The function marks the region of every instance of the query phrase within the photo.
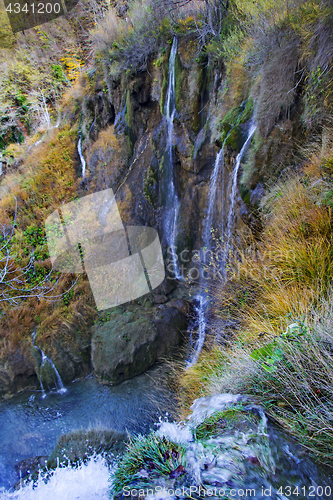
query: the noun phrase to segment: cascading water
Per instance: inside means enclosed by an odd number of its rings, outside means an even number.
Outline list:
[[[190,327],[190,336],[192,337],[195,330],[197,338],[194,344],[192,341],[193,348],[193,352],[190,359],[187,363],[187,368],[189,368],[194,365],[195,365],[197,361],[205,340],[206,328],[206,311],[208,302],[206,297],[202,291],[198,296],[195,297],[194,303],[194,311],[196,318],[194,322],[193,326]],[[195,305],[196,301],[199,305]]]
[[[210,181],[207,215],[204,221],[205,225],[203,229],[203,243],[204,249],[203,256],[203,260],[199,267],[204,268],[207,264],[207,254],[209,255],[212,246],[211,242],[212,238],[211,229],[213,225],[214,213],[214,208],[219,202],[221,206],[221,240],[223,248],[224,257],[220,263],[222,267],[221,272],[224,276],[227,257],[231,247],[231,241],[234,225],[234,215],[238,173],[241,161],[248,147],[256,128],[255,124],[251,123],[246,140],[239,154],[237,155],[231,181],[229,204],[229,209],[226,223],[225,224],[224,201],[225,195],[224,162],[224,147],[229,134],[224,141],[221,149],[217,154],[213,170]],[[193,352],[191,357],[187,364],[187,368],[193,366],[197,361],[205,340],[207,324],[206,317],[208,302],[206,294],[202,291],[194,298],[198,305],[194,305],[194,311],[196,315],[196,319],[190,327],[190,335],[192,337],[195,330],[197,334],[197,339],[193,347]],[[201,277],[201,289],[205,285]],[[219,190],[221,195],[218,197]]]
[[[279,500],[289,498],[298,499],[302,488],[308,492],[313,489],[313,498],[331,498],[332,491],[331,482],[331,471],[327,474],[328,470],[319,468],[304,455],[304,450],[269,422],[263,410],[246,397],[236,394],[226,393],[196,399],[191,407],[192,413],[185,422],[173,423],[161,421],[157,434],[168,439],[174,443],[180,443],[186,446],[185,456],[182,462],[185,466],[187,474],[183,476],[182,482],[172,485],[165,480],[166,491],[170,488],[188,491],[191,498],[247,498]],[[150,500],[157,500],[162,497],[157,488],[155,494],[150,495]],[[154,491],[154,486],[161,484],[153,478],[147,486]],[[163,497],[174,500],[179,497],[168,493]],[[318,490],[313,485],[323,485]],[[179,496],[185,499],[188,495]]]
[[[41,374],[42,370],[48,366],[50,367],[53,374],[53,378],[57,392],[60,394],[67,392],[67,389],[65,388],[59,373],[57,369],[52,361],[49,357],[45,355],[44,351],[37,346],[35,344],[36,331],[34,331],[32,335],[33,345],[36,350],[40,353],[41,357],[41,364],[40,364],[38,376],[41,388],[42,394],[42,398],[46,398],[46,394],[44,386],[42,382],[42,376]]]
[[[48,124],[47,125],[47,130],[48,128],[49,130],[51,121],[49,112],[47,106],[45,97],[42,91],[41,90],[42,102],[41,107],[43,116],[44,118],[44,123]]]
[[[213,170],[210,181],[210,185],[208,197],[208,204],[207,215],[204,222],[203,235],[203,244],[204,248],[203,257],[203,261],[199,263],[200,269],[200,284],[202,289],[204,286],[203,279],[201,275],[203,270],[207,264],[207,254],[209,255],[211,248],[211,238],[212,240],[211,229],[213,222],[214,208],[217,202],[217,195],[219,191],[218,186],[221,176],[221,189],[222,193],[221,200],[221,220],[224,221],[223,206],[224,178],[224,142],[221,149],[217,154]],[[190,327],[190,339],[196,331],[197,337],[195,343],[191,342],[193,350],[190,358],[187,364],[187,369],[196,364],[205,340],[207,324],[206,317],[208,302],[206,295],[203,290],[195,297],[194,304],[194,311],[196,319]]]
[[[174,174],[173,148],[174,132],[174,120],[176,112],[175,77],[175,63],[177,51],[177,39],[174,37],[169,60],[169,70],[168,85],[164,110],[167,126],[167,144],[166,151],[164,156],[163,179],[165,198],[165,212],[164,229],[168,245],[171,249],[172,261],[172,272],[177,280],[182,278],[178,264],[178,259],[176,251],[177,222],[180,205],[175,185]]]
[[[227,221],[226,240],[225,246],[226,246],[225,252],[226,258],[228,258],[229,252],[232,248],[231,242],[235,219],[235,207],[237,184],[238,172],[243,156],[247,149],[256,130],[256,125],[253,123],[251,123],[248,133],[247,138],[239,154],[237,155],[231,181],[231,187],[229,209]]]
[[[85,177],[86,165],[85,159],[82,152],[82,145],[81,134],[80,134],[78,143],[77,148],[81,164],[81,175],[83,179]]]
[[[223,198],[224,186],[224,148],[225,140],[222,147],[217,154],[212,175],[211,175],[209,192],[208,197],[208,206],[207,215],[205,221],[205,226],[203,232],[203,239],[204,247],[209,250],[211,247],[211,228],[213,224],[214,207],[216,206],[218,189],[218,182],[221,175],[221,186],[222,196]],[[221,220],[223,225],[224,220],[223,205],[223,199],[221,199]],[[222,234],[224,229],[222,225]]]

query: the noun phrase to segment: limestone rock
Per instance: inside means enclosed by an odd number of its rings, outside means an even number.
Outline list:
[[[159,357],[169,355],[173,347],[178,346],[182,340],[182,333],[186,328],[186,317],[182,312],[172,307],[162,306],[158,309],[154,308],[148,312],[137,305],[124,311],[112,311],[109,321],[101,325],[95,325],[92,329],[92,341],[91,348],[92,364],[94,372],[99,381],[103,383],[117,384],[142,373],[154,364]]]

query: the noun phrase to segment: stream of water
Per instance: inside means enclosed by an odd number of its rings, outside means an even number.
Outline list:
[[[309,498],[316,500],[331,499],[333,494],[332,469],[319,466],[311,461],[304,450],[269,421],[263,411],[244,396],[228,393],[201,398],[194,401],[191,414],[185,422],[176,423],[159,419],[157,434],[175,443],[181,443],[187,448],[182,462],[186,468],[186,474],[179,485],[167,476],[157,478],[153,473],[147,485],[152,492],[157,487],[156,493],[149,493],[148,500],[195,498],[203,498],[195,492],[201,487],[206,489],[207,495],[223,499],[240,498],[252,498],[258,500],[279,500]],[[21,500],[106,500],[110,498],[110,488],[116,462],[108,465],[102,457],[97,455],[78,467],[58,467],[49,478],[44,472],[35,485],[31,484],[17,491],[0,490],[0,500],[16,499]],[[226,427],[206,437],[198,437],[198,429],[204,420],[216,413],[235,411],[234,416]],[[108,418],[103,396],[93,387],[93,391],[87,393],[93,397],[93,404],[102,404],[102,413],[100,417]],[[183,486],[185,492],[193,488],[192,495],[182,494]],[[85,416],[91,410],[92,406],[84,411]],[[51,426],[52,422],[50,418],[45,425]],[[76,410],[78,414],[82,409],[80,405]],[[138,416],[134,427],[138,427]],[[120,413],[123,408],[116,408]],[[134,479],[133,488],[137,487]],[[50,405],[54,411],[54,403]],[[160,494],[164,486],[165,492]]]
[[[232,241],[235,219],[235,208],[237,189],[237,182],[240,165],[244,155],[246,152],[256,129],[255,124],[251,123],[244,144],[236,158],[230,184],[228,188],[229,196],[228,213],[224,215],[224,200],[227,194],[225,191],[224,154],[224,149],[225,141],[217,154],[213,170],[211,175],[209,189],[207,214],[204,222],[203,235],[204,257],[203,261],[199,265],[204,267],[208,264],[206,256],[212,248],[212,238],[211,229],[214,224],[214,209],[218,203],[221,207],[220,221],[216,221],[219,228],[223,253],[225,257],[220,261],[222,275],[224,275],[228,255],[232,248]],[[201,277],[201,292],[195,297],[194,304],[195,319],[190,326],[190,334],[192,339],[196,331],[196,341],[192,343],[192,350],[191,355],[187,363],[188,368],[194,365],[197,361],[205,341],[207,326],[207,314],[208,302],[207,295],[204,291],[205,285],[204,281]]]
[[[164,174],[165,210],[164,229],[168,245],[172,250],[172,260],[173,274],[176,279],[181,279],[181,275],[179,269],[176,248],[177,223],[179,212],[180,204],[175,184],[174,173],[173,143],[174,141],[174,120],[176,112],[175,72],[175,65],[177,50],[177,38],[174,37],[169,59],[169,65],[168,86],[166,96],[164,111],[167,127],[167,142],[166,151],[164,157],[164,165],[163,170]]]
[[[82,145],[81,134],[80,134],[78,143],[77,148],[80,160],[81,166],[81,175],[83,179],[85,177],[86,167],[86,162],[82,152]]]
[[[27,458],[40,455],[45,456],[49,455],[56,444],[59,435],[75,430],[99,427],[139,433],[147,432],[162,412],[161,407],[171,409],[172,399],[168,390],[164,389],[162,367],[157,366],[144,374],[113,387],[100,385],[93,377],[69,384],[65,393],[53,391],[49,393],[44,398],[41,391],[28,391],[14,396],[8,400],[0,400],[0,486],[8,490],[19,478],[14,469],[15,464]],[[67,496],[68,500],[87,497]],[[3,491],[0,498],[8,498]],[[90,467],[97,468],[96,464]]]

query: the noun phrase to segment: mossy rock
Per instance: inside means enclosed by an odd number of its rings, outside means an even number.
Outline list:
[[[222,143],[225,141],[225,144],[234,150],[240,149],[241,143],[242,128],[241,125],[247,122],[251,117],[253,113],[253,100],[249,97],[246,101],[239,106],[230,109],[223,119],[220,123],[221,135],[220,139]]]
[[[110,458],[114,455],[124,452],[128,437],[124,433],[113,430],[108,430],[92,429],[90,430],[78,430],[63,435],[59,438],[56,446],[49,457],[47,464],[47,468],[56,468],[58,463],[68,465],[66,464],[76,465],[86,460],[95,454],[102,454]]]
[[[201,440],[206,440],[210,438],[215,437],[231,429],[235,430],[246,431],[249,424],[258,423],[259,419],[252,408],[244,407],[241,403],[230,407],[222,411],[217,411],[207,418],[199,425],[197,427],[195,431],[196,439]]]
[[[182,337],[181,332],[186,329],[186,318],[181,312],[172,307],[167,307],[156,310],[153,307],[151,311],[139,306],[132,306],[129,310],[110,313],[108,321],[101,325],[95,325],[92,329],[92,362],[94,373],[101,383],[110,384],[117,384],[142,373],[155,364],[159,358],[170,354],[173,348],[181,343]]]

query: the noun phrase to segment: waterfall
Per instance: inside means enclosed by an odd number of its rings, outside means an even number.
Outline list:
[[[211,177],[208,198],[209,203],[208,206],[207,215],[205,221],[205,227],[203,233],[203,241],[204,245],[208,250],[210,249],[211,235],[211,228],[213,224],[213,216],[214,208],[217,202],[216,198],[218,187],[218,180],[222,171],[222,184],[221,188],[223,194],[224,188],[224,142],[222,147],[217,154],[215,161],[213,172]],[[221,201],[221,211],[222,209],[221,217],[222,225],[223,223],[224,216],[223,211],[223,198]],[[223,226],[222,228],[222,234],[223,232]]]
[[[64,386],[59,373],[51,359],[47,357],[43,351],[41,349],[42,359],[41,368],[47,365],[48,364],[50,365],[54,373],[55,377],[55,382],[58,394],[59,393],[63,393],[67,392],[67,390]]]
[[[213,219],[214,209],[217,201],[218,183],[221,171],[222,171],[221,187],[223,195],[224,187],[224,142],[222,147],[217,154],[213,170],[210,181],[210,185],[208,197],[208,206],[207,215],[205,219],[205,226],[203,230],[203,236],[204,254],[203,261],[200,265],[202,271],[207,263],[206,260],[206,251],[211,249],[211,228],[213,224]],[[202,290],[195,298],[195,301],[198,302],[198,306],[194,306],[194,311],[196,316],[196,320],[190,329],[191,337],[196,330],[197,335],[197,339],[193,347],[193,352],[191,357],[187,364],[187,369],[196,364],[205,340],[207,323],[206,318],[206,313],[208,302],[206,295]],[[223,211],[223,199],[221,199],[221,208],[222,212],[221,217],[223,225],[224,216]],[[200,280],[202,289],[204,284],[201,276]]]
[[[197,332],[197,339],[193,347],[194,351],[192,357],[187,363],[187,368],[189,368],[194,365],[195,365],[197,361],[205,340],[206,328],[206,318],[207,300],[206,296],[201,293],[194,299],[198,301],[198,306],[194,306],[194,310],[196,315],[196,320],[193,326],[190,330],[192,336],[195,329]]]
[[[79,138],[79,139],[77,147],[78,152],[80,159],[82,170],[81,169],[82,174],[82,178],[86,177],[85,176],[86,166],[86,164],[82,151],[81,132]]]
[[[51,120],[50,119],[50,115],[47,106],[46,102],[45,97],[42,91],[41,92],[42,100],[42,104],[41,106],[44,117],[44,120],[47,124],[47,129],[51,128],[50,127]]]
[[[126,129],[127,126],[126,121],[126,117],[125,119],[127,107],[127,103],[125,102],[123,109],[121,109],[118,113],[115,118],[114,125],[114,127],[118,133],[124,133]],[[94,120],[93,124],[95,122]]]
[[[180,205],[175,185],[174,174],[173,148],[174,130],[174,119],[176,111],[175,76],[175,63],[177,51],[177,39],[174,37],[169,60],[169,68],[168,85],[164,110],[167,126],[167,145],[164,160],[164,180],[165,202],[165,215],[164,228],[168,244],[172,251],[172,258],[173,272],[176,279],[181,279],[178,263],[178,259],[176,251],[177,221],[179,212]]]
[[[235,213],[235,207],[237,184],[238,172],[242,158],[248,147],[256,129],[256,124],[252,123],[249,129],[247,138],[239,154],[237,155],[231,181],[231,190],[230,195],[229,210],[228,214],[226,236],[225,253],[227,259],[229,254],[230,249],[232,249],[231,244],[232,235],[234,227]]]
[[[224,244],[224,256],[222,264],[222,270],[224,276],[225,272],[225,264],[230,249],[230,245],[234,226],[234,217],[238,172],[242,158],[248,147],[256,128],[255,124],[251,124],[246,140],[239,154],[237,155],[231,181],[231,187],[228,216],[226,226],[226,236],[224,229],[225,224],[224,222],[225,216],[223,208],[224,196],[224,146],[229,134],[226,137],[220,150],[217,154],[213,170],[210,181],[210,185],[208,197],[208,208],[203,231],[203,242],[205,250],[201,268],[207,264],[206,259],[206,251],[211,249],[211,228],[213,224],[213,220],[214,208],[218,202],[217,197],[220,175],[221,177],[221,187],[222,195],[220,200],[221,206],[221,228],[222,244]],[[197,361],[205,340],[207,322],[206,319],[206,314],[208,303],[206,296],[202,290],[194,299],[199,303],[194,308],[196,316],[196,320],[190,329],[191,337],[196,329],[197,333],[197,338],[191,359],[187,363],[187,368],[193,366]],[[203,287],[202,278],[201,279],[201,288]]]
[[[41,371],[42,368],[48,365],[50,366],[54,375],[54,382],[58,393],[62,394],[63,393],[67,392],[67,389],[65,388],[59,373],[57,369],[52,361],[44,352],[44,351],[35,344],[35,339],[37,331],[35,330],[32,334],[33,345],[36,350],[40,353],[42,360],[39,368],[38,377],[40,383],[42,394],[43,399],[47,396],[42,382]]]

